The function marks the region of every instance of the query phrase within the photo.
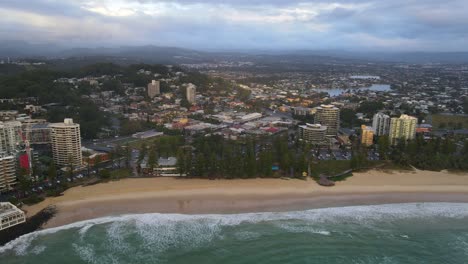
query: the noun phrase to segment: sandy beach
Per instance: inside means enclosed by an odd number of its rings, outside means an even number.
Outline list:
[[[49,198],[36,205],[22,208],[31,216],[49,205],[55,205],[58,210],[57,214],[44,228],[54,227],[84,220],[107,216],[140,213],[181,213],[190,214],[255,212],[272,211],[290,211],[326,207],[396,203],[419,202],[468,202],[468,173],[458,174],[443,172],[418,171],[388,172],[373,170],[368,172],[358,173],[333,187],[323,187],[312,181],[272,179],[228,180],[209,180],[162,178],[128,179],[85,187],[77,187],[69,189],[61,197]]]

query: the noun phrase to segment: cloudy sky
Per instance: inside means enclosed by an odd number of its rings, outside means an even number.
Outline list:
[[[204,49],[311,49],[381,50],[404,51],[468,51],[468,0],[346,0],[324,1],[281,0],[100,0],[0,0],[0,40],[23,40],[35,43],[54,43],[71,46],[142,45],[149,44]]]

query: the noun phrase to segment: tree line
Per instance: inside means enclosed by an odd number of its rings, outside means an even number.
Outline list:
[[[382,158],[392,160],[395,164],[403,166],[413,166],[422,170],[433,170],[437,171],[445,169],[456,170],[468,170],[468,141],[464,141],[463,146],[457,146],[455,138],[445,137],[446,138],[434,137],[427,140],[421,135],[417,135],[416,139],[408,141],[402,140],[397,142],[396,146],[390,147],[389,148],[388,137],[381,137],[379,140],[379,152]]]
[[[283,176],[296,177],[300,177],[307,168],[307,163],[306,154],[299,149],[291,148],[290,149],[287,136],[282,136],[271,139],[260,139],[249,137],[239,141],[226,140],[222,136],[216,135],[197,137],[191,146],[183,146],[178,149],[177,154],[177,166],[179,173],[198,178],[224,178],[228,179],[241,178],[272,177],[279,177]]]

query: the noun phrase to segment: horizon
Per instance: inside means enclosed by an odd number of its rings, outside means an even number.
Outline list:
[[[401,1],[386,3],[373,0],[333,1],[270,1],[263,0],[251,1],[224,1],[220,3],[209,0],[188,1],[184,0],[170,1],[143,0],[93,1],[8,0],[0,5],[0,13],[5,20],[0,26],[1,36],[0,41],[22,41],[46,45],[53,44],[66,48],[83,48],[139,46],[177,47],[205,51],[336,51],[361,52],[468,52],[468,34],[465,29],[468,25],[468,21],[462,12],[468,8],[468,3],[459,0],[449,1],[442,4],[437,1]]]

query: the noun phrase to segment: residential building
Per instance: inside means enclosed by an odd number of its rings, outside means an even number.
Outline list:
[[[315,118],[315,122],[316,124],[320,124],[327,127],[327,130],[326,135],[329,137],[333,137],[337,136],[339,130],[340,116],[340,112],[339,108],[338,108],[333,105],[320,105],[322,106],[316,108]]]
[[[12,204],[7,202],[3,202],[1,203],[0,204],[0,231],[11,227],[25,222],[26,218],[25,213]]]
[[[187,101],[191,104],[195,104],[196,102],[196,86],[192,84],[189,84],[186,89],[186,95]]]
[[[387,115],[383,113],[378,113],[374,115],[373,120],[372,128],[374,129],[375,133],[377,136],[388,135],[390,131],[390,123],[391,119],[390,116]]]
[[[16,183],[16,160],[14,156],[0,156],[0,193],[6,191],[11,190]]]
[[[327,145],[329,142],[327,138],[326,137],[327,127],[319,124],[307,124],[303,126],[299,126],[299,135],[300,139],[308,143],[315,145]]]
[[[0,154],[13,153],[17,148],[17,147],[22,141],[21,134],[22,136],[22,127],[21,122],[17,121],[11,121],[7,122],[0,122]]]
[[[50,144],[51,142],[51,128],[49,127],[49,123],[46,122],[46,120],[38,119],[32,119],[21,123],[23,124],[22,125],[24,133],[26,140],[28,140],[31,145],[41,145]]]
[[[241,122],[247,122],[252,121],[258,119],[259,119],[263,116],[262,115],[261,113],[251,113],[249,114],[243,115],[240,119]]]
[[[71,163],[75,168],[82,166],[81,138],[80,137],[80,125],[73,122],[73,119],[66,118],[63,123],[54,123],[49,125],[51,129],[51,135],[53,158],[56,165],[60,167],[70,166]]]
[[[361,128],[361,144],[365,146],[369,146],[373,145],[374,129],[371,127],[364,125],[362,125]]]
[[[153,81],[149,84],[148,85],[147,89],[148,95],[151,99],[160,94],[160,82],[155,80],[151,80]]]
[[[4,111],[0,111],[0,121],[4,121],[2,122],[8,121],[12,121],[16,120],[16,116],[20,113],[16,110],[6,110]]]
[[[414,117],[406,115],[402,115],[398,118],[391,118],[390,128],[390,132],[389,134],[390,140],[393,145],[397,144],[400,139],[406,140],[410,140],[415,138],[416,132],[416,128],[418,121],[418,119]]]
[[[310,116],[314,113],[314,109],[312,108],[298,107],[294,107],[293,110],[293,114],[297,116]]]

